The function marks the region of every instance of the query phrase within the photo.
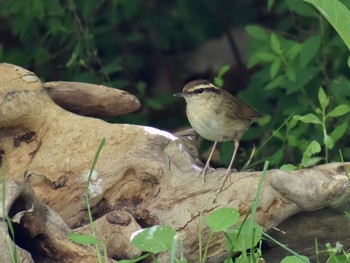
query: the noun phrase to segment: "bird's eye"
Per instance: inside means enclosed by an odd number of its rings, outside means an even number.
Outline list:
[[[199,94],[202,94],[204,91],[204,89],[202,88],[198,89],[195,91]]]

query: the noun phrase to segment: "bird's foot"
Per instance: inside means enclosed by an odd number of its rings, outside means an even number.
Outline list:
[[[220,187],[217,191],[216,193],[220,193],[222,190],[227,179],[229,179],[230,184],[231,182],[231,178],[230,174],[233,172],[237,172],[238,170],[234,168],[235,169],[230,170],[232,169],[228,169],[222,177],[223,177],[223,179],[222,183]]]
[[[211,167],[206,165],[197,175],[198,176],[202,175],[202,181],[204,185],[205,182],[205,177],[207,172],[209,171],[213,171],[215,170]]]

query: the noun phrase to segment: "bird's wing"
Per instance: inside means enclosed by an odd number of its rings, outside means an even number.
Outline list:
[[[238,119],[236,118],[253,120],[261,116],[260,114],[251,107],[245,103],[238,99],[228,92],[224,90],[222,90],[226,98],[226,99],[223,100],[223,104],[222,107],[229,107],[233,110],[229,111],[226,111],[230,118]]]

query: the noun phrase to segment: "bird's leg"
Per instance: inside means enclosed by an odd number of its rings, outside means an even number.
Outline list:
[[[220,187],[217,192],[217,193],[221,192],[222,189],[227,179],[231,172],[231,168],[233,164],[233,162],[235,158],[237,151],[239,147],[239,141],[237,140],[236,139],[235,144],[234,151],[228,168],[225,174],[224,173],[224,178],[222,183]]]
[[[203,184],[205,181],[205,174],[208,169],[210,169],[210,161],[216,147],[217,143],[217,141],[215,141],[213,145],[212,149],[206,163],[204,167],[201,171],[197,176],[200,176],[198,175],[203,174]]]

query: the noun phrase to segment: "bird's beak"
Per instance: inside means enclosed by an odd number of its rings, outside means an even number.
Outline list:
[[[180,97],[185,97],[189,95],[191,93],[187,92],[181,92],[173,94],[173,96]]]
[[[173,96],[178,97],[183,97],[186,95],[184,94],[186,93],[181,92],[173,94]]]

